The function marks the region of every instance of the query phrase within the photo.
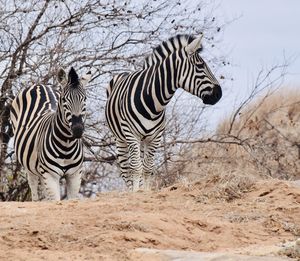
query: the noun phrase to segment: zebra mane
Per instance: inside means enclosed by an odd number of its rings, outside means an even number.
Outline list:
[[[182,35],[180,34],[170,38],[166,41],[164,41],[158,46],[154,48],[152,54],[151,54],[145,59],[144,63],[143,68],[146,68],[150,66],[156,62],[154,61],[158,59],[158,58],[162,59],[166,58],[172,54],[174,52],[183,48],[193,41],[195,37],[191,35]]]

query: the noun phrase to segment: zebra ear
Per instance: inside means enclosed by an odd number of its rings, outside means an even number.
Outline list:
[[[90,80],[92,75],[90,70],[88,73],[81,77],[81,79],[80,79],[82,84],[83,84],[84,87]]]
[[[73,67],[72,66],[69,72],[68,77],[70,83],[75,86],[78,84],[79,79],[78,75]]]
[[[64,86],[65,85],[67,84],[67,79],[66,72],[61,68],[60,68],[57,73],[57,78],[59,83]]]
[[[201,42],[203,35],[202,33],[200,36],[193,40],[190,44],[186,46],[186,50],[188,54],[192,54],[196,52],[197,50],[201,48]]]

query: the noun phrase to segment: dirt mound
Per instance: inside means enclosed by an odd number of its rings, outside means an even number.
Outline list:
[[[239,197],[229,200],[225,198],[207,196],[205,187],[209,187],[207,183],[178,184],[158,192],[119,193],[115,192],[101,194],[94,200],[54,202],[28,202],[24,203],[10,202],[0,204],[0,260],[110,260],[136,260],[131,251],[137,248],[147,248],[222,252],[231,251],[239,252],[243,248],[256,245],[261,246],[273,245],[284,241],[295,240],[300,234],[300,206],[300,190],[286,182],[275,180],[264,181],[254,182],[246,191],[240,192]],[[211,189],[215,186],[211,183]]]

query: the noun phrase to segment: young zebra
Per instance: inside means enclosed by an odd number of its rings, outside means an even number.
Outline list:
[[[182,88],[192,94],[201,98],[205,104],[214,104],[219,101],[222,95],[222,91],[218,82],[198,52],[201,48],[201,43],[202,35],[197,38],[186,35],[178,35],[164,42],[153,51],[153,54],[146,59],[143,69],[130,73],[119,74],[112,79],[107,90],[108,99],[106,106],[106,118],[109,126],[116,138],[117,154],[122,177],[131,190],[137,191],[141,183],[144,189],[150,189],[150,179],[153,172],[154,164],[154,154],[160,142],[163,131],[165,127],[165,107],[168,103],[178,88]],[[141,142],[144,142],[144,153],[143,160],[141,160]]]
[[[75,70],[71,68],[67,77],[64,70],[60,69],[57,75],[59,83],[63,86],[61,94],[56,93],[52,88],[42,85],[36,85],[23,89],[12,102],[11,113],[11,118],[14,136],[14,146],[17,159],[26,171],[33,201],[41,200],[43,196],[47,200],[60,200],[60,179],[65,176],[67,185],[67,198],[76,198],[79,191],[81,180],[81,168],[83,160],[83,145],[81,139],[84,129],[84,123],[86,115],[86,96],[84,87],[89,81],[91,76],[90,72],[80,79]],[[42,189],[43,195],[39,195]]]

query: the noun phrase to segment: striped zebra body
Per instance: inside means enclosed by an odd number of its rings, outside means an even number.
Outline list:
[[[60,179],[65,176],[67,183],[67,194],[68,198],[73,198],[77,197],[81,180],[81,170],[83,159],[83,145],[80,138],[83,132],[85,116],[85,91],[83,87],[88,82],[88,74],[85,79],[79,80],[75,70],[72,68],[69,73],[68,79],[63,69],[59,71],[59,81],[63,85],[63,89],[61,93],[55,92],[52,88],[42,85],[36,85],[23,89],[12,102],[11,111],[11,119],[14,135],[14,142],[15,152],[17,159],[24,168],[27,174],[28,180],[31,190],[33,200],[39,200],[43,197],[48,200],[60,200]],[[39,186],[42,186],[43,195],[39,195],[38,190]]]
[[[163,43],[153,51],[153,54],[146,59],[144,66],[141,70],[130,73],[125,73],[115,76],[111,81],[107,90],[108,98],[106,106],[106,118],[109,126],[116,138],[117,152],[122,177],[125,181],[128,187],[134,191],[139,189],[141,183],[145,189],[150,189],[150,181],[154,166],[154,153],[160,142],[163,131],[165,127],[165,107],[173,96],[178,88],[182,88],[191,93],[199,97],[207,104],[214,104],[221,98],[222,92],[218,82],[198,53],[201,46],[201,37],[195,38],[184,35],[178,35]],[[141,159],[141,144],[145,145],[143,159]]]

